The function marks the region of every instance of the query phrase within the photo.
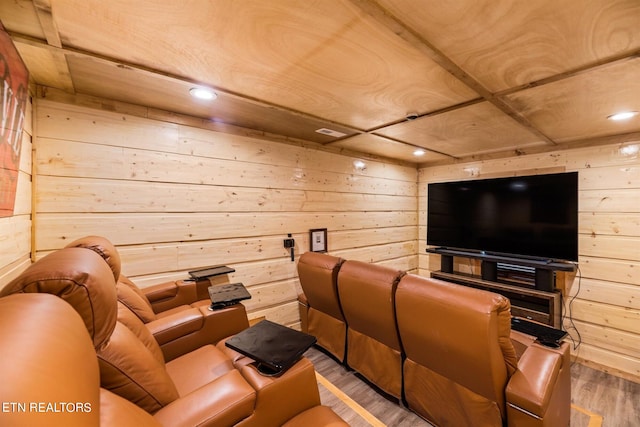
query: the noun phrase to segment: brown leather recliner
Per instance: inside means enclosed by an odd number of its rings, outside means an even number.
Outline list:
[[[298,297],[301,319],[302,331],[317,337],[317,344],[326,350],[341,362],[345,362],[346,350],[346,333],[347,327],[338,296],[337,281],[338,272],[344,259],[321,253],[307,252],[300,256],[297,267],[300,282],[303,292]]]
[[[404,272],[383,266],[357,261],[348,260],[343,263],[338,274],[338,291],[344,315],[347,322],[347,365],[357,371],[385,392],[397,398],[401,398],[402,378],[402,350],[396,327],[394,299],[395,289]]]
[[[533,343],[524,348],[519,360],[510,336],[511,320],[509,300],[498,294],[415,275],[406,275],[399,283],[395,297],[398,328],[406,356],[404,364],[404,394],[409,408],[432,423],[441,426],[511,426],[516,427],[567,426],[569,422],[570,400],[570,365],[568,344],[564,343],[556,350]]]
[[[100,376],[95,352],[90,338],[82,320],[69,304],[56,297],[46,294],[15,294],[0,299],[0,359],[3,363],[0,368],[0,376],[4,379],[0,384],[0,401],[16,403],[0,415],[2,425],[21,426],[55,426],[80,427],[91,426],[152,427],[161,425],[154,417],[132,403],[100,387]]]
[[[207,282],[196,283],[183,281],[167,282],[141,289],[121,273],[121,258],[115,246],[106,238],[99,236],[87,236],[69,243],[66,248],[83,248],[92,250],[98,254],[106,261],[116,280],[118,300],[130,309],[147,326],[158,342],[167,361],[187,353],[207,344],[216,343],[247,328],[249,324],[244,305],[240,304],[214,311],[208,310],[211,303],[208,295]]]
[[[209,282],[205,281],[197,282],[180,280],[164,282],[141,289],[121,273],[121,258],[115,246],[105,237],[92,235],[80,238],[70,243],[65,247],[81,247],[93,250],[102,256],[112,270],[116,278],[116,282],[128,285],[132,291],[142,297],[142,301],[131,300],[131,307],[142,320],[146,322],[154,319],[154,313],[159,314],[177,308],[181,310],[183,306],[209,304],[208,286]],[[132,295],[125,293],[122,298]]]
[[[99,254],[84,248],[66,248],[50,254],[33,264],[0,292],[0,296],[18,293],[51,293],[67,301],[81,316],[93,342],[100,366],[100,382],[102,386],[145,409],[164,425],[259,426],[278,426],[288,422],[294,425],[309,410],[318,414],[316,425],[341,421],[329,408],[321,407],[313,366],[304,358],[278,378],[263,377],[252,364],[247,364],[237,369],[225,354],[213,345],[206,345],[166,363],[156,341],[142,321],[117,300],[113,273]]]

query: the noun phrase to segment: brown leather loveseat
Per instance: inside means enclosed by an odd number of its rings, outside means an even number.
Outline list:
[[[347,365],[363,375],[375,385],[392,396],[398,396],[397,389],[389,388],[389,384],[401,384],[401,400],[407,407],[433,424],[440,426],[455,426],[564,427],[569,425],[571,396],[570,383],[570,354],[568,342],[563,343],[557,348],[546,347],[534,342],[534,338],[511,330],[510,300],[498,294],[411,274],[397,274],[398,282],[394,282],[391,268],[345,260],[340,269],[355,263],[346,274],[339,270],[337,277],[338,301],[344,313],[347,332],[346,361],[353,360],[349,354],[356,351],[358,363]],[[308,273],[299,277],[304,294],[318,292],[314,287],[318,278],[310,273],[309,265],[322,265],[328,262],[327,255],[318,253],[304,253],[300,259]],[[313,302],[300,295],[302,318],[313,309]],[[362,328],[368,321],[370,325],[362,338]],[[325,330],[313,330],[313,334],[326,334]],[[380,325],[380,319],[385,319],[388,325]],[[362,366],[363,360],[375,366]]]
[[[305,357],[278,378],[261,376],[250,359],[238,364],[213,341],[167,361],[157,341],[145,323],[123,303],[118,301],[114,273],[105,259],[95,251],[82,247],[69,247],[54,252],[34,263],[0,292],[0,301],[21,293],[52,294],[67,302],[80,316],[94,348],[93,357],[98,359],[100,387],[141,408],[163,426],[283,426],[343,426],[347,425],[329,408],[321,405],[313,366]],[[19,371],[29,382],[36,371],[18,364],[10,367]],[[66,387],[66,383],[75,384],[72,376],[60,383],[61,389]],[[35,306],[22,312],[26,319],[35,310]],[[26,336],[32,332],[27,328],[23,332]],[[55,323],[57,318],[49,318],[50,323]]]

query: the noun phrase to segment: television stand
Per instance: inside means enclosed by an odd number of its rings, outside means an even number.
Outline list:
[[[481,260],[481,276],[483,280],[492,281],[497,281],[498,277],[498,263],[504,263],[530,267],[535,269],[535,289],[542,291],[553,292],[555,288],[554,279],[554,271],[560,271],[571,272],[575,271],[575,265],[565,262],[560,262],[549,259],[509,257],[505,255],[501,255],[482,252],[477,252],[443,248],[429,248],[425,251],[441,255],[441,272],[453,273],[453,260],[454,256],[477,259]]]
[[[444,248],[428,248],[427,252],[441,255],[441,271],[432,272],[431,277],[463,285],[491,291],[501,294],[510,299],[513,315],[543,323],[561,329],[562,300],[562,293],[555,287],[556,271],[575,272],[575,266],[569,263],[540,259],[518,258],[500,255]],[[468,274],[454,271],[454,257],[461,257],[481,260],[480,275]],[[520,266],[524,267],[521,275],[524,279],[515,278],[511,279],[499,277],[501,271],[499,267],[500,263]]]

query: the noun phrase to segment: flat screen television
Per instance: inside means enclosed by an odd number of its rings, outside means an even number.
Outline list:
[[[448,249],[455,249],[521,258],[578,261],[578,172],[551,174],[437,183],[428,184],[427,229],[427,244]]]

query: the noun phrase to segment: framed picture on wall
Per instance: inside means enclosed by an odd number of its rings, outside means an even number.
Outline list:
[[[310,251],[315,252],[327,252],[327,231],[326,227],[321,229],[310,229]]]

